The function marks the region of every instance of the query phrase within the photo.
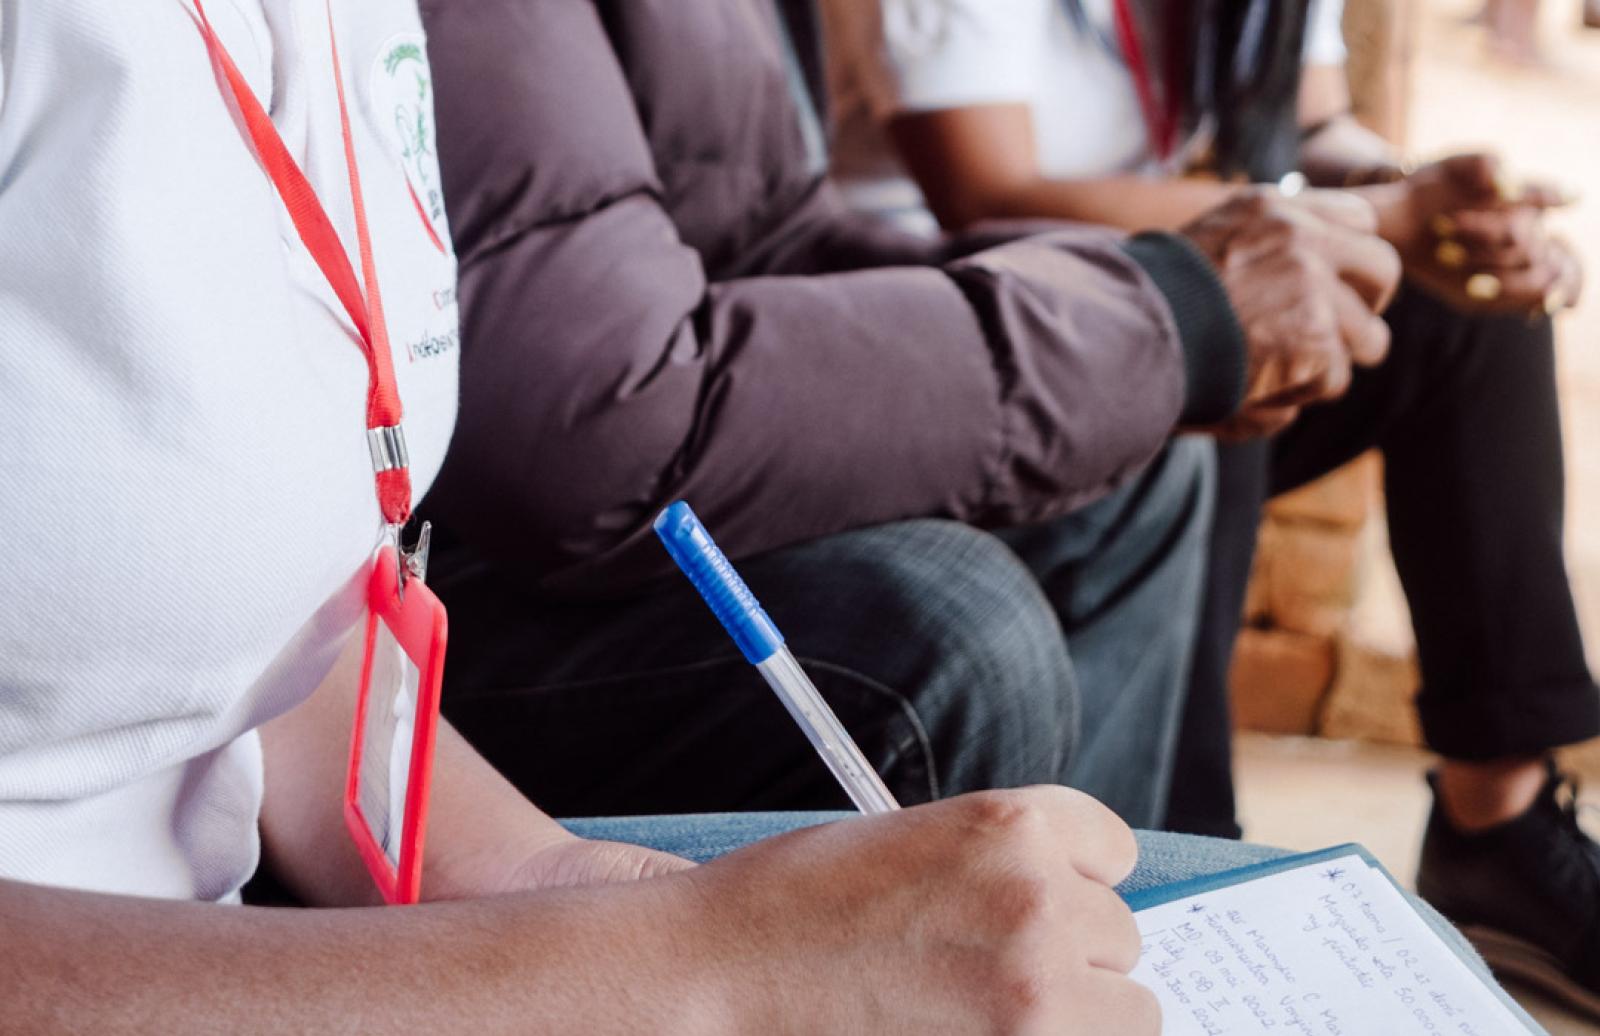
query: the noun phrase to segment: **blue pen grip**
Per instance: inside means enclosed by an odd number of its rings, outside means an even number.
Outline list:
[[[749,662],[758,665],[770,658],[785,643],[782,636],[724,554],[717,546],[687,503],[679,501],[664,509],[653,525],[668,552],[698,591]]]

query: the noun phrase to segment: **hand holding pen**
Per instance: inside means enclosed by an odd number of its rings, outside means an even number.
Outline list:
[[[902,1032],[1047,1031],[1065,1036],[1156,1036],[1162,1028],[1160,1010],[1151,992],[1126,977],[1142,946],[1132,915],[1113,889],[1136,861],[1134,835],[1109,810],[1086,795],[1057,786],[978,792],[902,811],[784,644],[784,639],[688,506],[678,502],[662,513],[654,526],[669,551],[751,663],[757,666],[858,808],[878,819],[820,827],[757,843],[706,865],[700,879],[724,883],[741,912],[732,930],[778,939],[787,948],[766,984],[803,987],[808,1030],[827,1032]],[[857,938],[816,943],[813,936],[835,924],[848,925]],[[806,969],[819,962],[829,971],[820,983]],[[755,952],[734,958],[767,962],[772,956]],[[802,904],[806,923],[795,924],[795,905]]]

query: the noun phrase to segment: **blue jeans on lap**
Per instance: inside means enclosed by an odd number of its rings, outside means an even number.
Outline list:
[[[585,838],[642,845],[703,863],[752,843],[795,830],[854,817],[854,812],[790,812],[786,813],[747,813],[578,819],[561,821],[569,830]],[[1235,869],[1286,855],[1284,851],[1235,841],[1153,832],[1139,832],[1140,860],[1134,872],[1118,889],[1126,894],[1197,877]]]

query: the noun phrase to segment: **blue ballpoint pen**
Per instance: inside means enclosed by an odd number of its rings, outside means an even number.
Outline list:
[[[653,526],[667,549],[745,656],[762,674],[855,805],[864,813],[883,813],[900,807],[786,646],[784,639],[687,503],[678,501],[662,512]]]

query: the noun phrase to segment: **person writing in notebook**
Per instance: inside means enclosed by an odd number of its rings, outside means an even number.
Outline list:
[[[435,163],[411,128],[431,139],[433,76],[417,11],[405,0],[323,0],[137,5],[107,0],[0,0],[0,454],[0,526],[14,544],[0,601],[0,1028],[8,1032],[470,1031],[475,1032],[1042,1032],[1154,1036],[1161,1024],[1151,996],[1125,976],[1139,950],[1131,915],[1112,890],[1134,864],[1134,836],[1102,806],[1061,787],[998,792],[797,831],[828,817],[758,816],[558,825],[514,790],[446,726],[437,742],[421,905],[383,910],[339,812],[360,670],[362,603],[376,545],[438,472],[457,413],[455,261]],[[1220,871],[1261,853],[1159,837],[1145,842],[1172,877]],[[271,910],[238,905],[239,890],[263,853],[304,903],[341,909]],[[397,436],[402,414],[409,452],[369,451],[368,430]],[[700,868],[696,860],[765,838]]]
[[[1345,398],[1275,416],[1276,438],[1220,450],[1220,489],[1207,595],[1168,822],[1177,829],[1235,836],[1225,684],[1263,499],[1302,484],[1375,446],[1384,453],[1390,540],[1415,623],[1423,680],[1418,706],[1427,743],[1444,758],[1432,781],[1436,796],[1418,880],[1421,891],[1456,920],[1493,927],[1555,955],[1561,967],[1542,969],[1549,980],[1581,999],[1600,990],[1600,850],[1571,823],[1549,753],[1600,733],[1600,700],[1586,663],[1562,553],[1563,477],[1551,317],[1576,301],[1581,275],[1571,249],[1544,229],[1541,212],[1564,199],[1551,188],[1508,183],[1492,156],[1465,154],[1413,169],[1349,115],[1338,2],[1215,4],[1215,22],[1191,22],[1204,5],[1160,5],[1117,0],[832,0],[826,5],[840,122],[834,166],[855,201],[906,221],[929,218],[954,229],[985,219],[1035,217],[1088,220],[1131,230],[1176,226],[1241,190],[1233,178],[1275,179],[1298,167],[1312,183],[1344,187],[1374,203],[1380,233],[1405,259],[1406,286],[1383,315],[1394,345],[1383,365],[1358,371]]]

